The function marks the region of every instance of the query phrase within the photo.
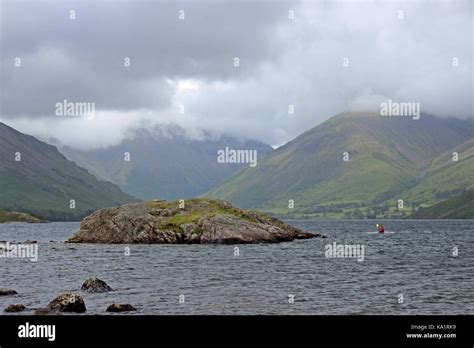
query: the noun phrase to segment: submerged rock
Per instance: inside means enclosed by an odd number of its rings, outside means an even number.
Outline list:
[[[17,291],[10,289],[4,288],[0,288],[0,296],[9,296],[18,294]]]
[[[60,295],[51,301],[46,308],[41,308],[36,311],[36,314],[55,314],[63,312],[67,312],[82,313],[86,311],[85,303],[82,297],[76,294],[72,293],[65,293]]]
[[[123,312],[132,311],[136,311],[136,310],[132,305],[128,304],[113,304],[109,306],[108,306],[106,310],[108,312]]]
[[[112,291],[114,290],[104,281],[95,277],[86,280],[81,287],[81,290],[84,291],[94,293],[98,293]]]
[[[268,243],[291,241],[295,239],[304,239],[318,237],[322,235],[306,232],[286,224],[280,220],[256,211],[249,211],[238,208],[224,201],[211,199],[191,199],[184,202],[184,208],[179,202],[155,201],[124,205],[119,207],[102,209],[95,212],[84,219],[81,223],[80,229],[67,241],[71,243],[109,243],[128,244],[139,243],[152,244],[156,243],[167,244],[191,244],[195,243],[208,244]]]
[[[10,313],[14,313],[21,312],[27,309],[26,308],[24,305],[20,304],[9,304],[4,310],[5,312]]]

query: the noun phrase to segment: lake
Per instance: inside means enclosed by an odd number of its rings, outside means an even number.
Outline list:
[[[13,242],[38,241],[38,262],[17,258],[0,258],[0,287],[13,288],[19,292],[16,296],[0,297],[0,310],[12,303],[21,303],[30,309],[25,314],[32,314],[35,308],[42,307],[62,292],[73,291],[83,295],[88,314],[105,314],[105,308],[112,303],[130,303],[138,309],[131,314],[306,314],[310,315],[375,314],[474,314],[474,220],[381,220],[388,234],[380,235],[375,233],[374,220],[292,220],[286,222],[309,231],[321,233],[328,237],[275,244],[241,245],[128,245],[130,253],[126,255],[126,245],[93,245],[64,243],[79,227],[79,222],[59,222],[43,224],[0,224],[0,240]],[[364,246],[363,260],[355,258],[326,258],[326,246],[335,244]],[[81,293],[80,288],[86,278],[96,276],[105,281],[117,291],[97,294]]]

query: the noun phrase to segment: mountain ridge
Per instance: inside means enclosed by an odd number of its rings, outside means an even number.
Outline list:
[[[246,208],[259,209],[279,215],[323,217],[356,217],[385,216],[398,217],[409,213],[406,209],[416,208],[407,200],[403,208],[398,208],[397,200],[402,198],[401,194],[413,188],[430,169],[433,160],[472,139],[472,124],[469,120],[443,119],[424,114],[417,120],[401,117],[383,117],[375,113],[341,113],[303,133],[260,161],[257,168],[244,169],[207,193],[211,197],[221,198]],[[457,168],[472,167],[471,161],[459,160]],[[425,202],[432,205],[440,200],[436,199]],[[290,208],[290,200],[294,200],[294,208]]]
[[[142,199],[179,199],[196,196],[207,191],[242,168],[248,167],[248,164],[218,163],[217,158],[217,151],[228,147],[236,149],[249,149],[256,150],[259,157],[273,151],[270,146],[256,141],[233,138],[225,135],[216,138],[192,139],[184,135],[183,130],[178,127],[173,129],[170,135],[164,136],[162,131],[171,132],[162,129],[142,130],[119,144],[105,149],[85,150],[79,150],[64,146],[59,149],[69,158],[99,176],[117,184],[126,192]],[[124,162],[123,156],[126,151],[131,155],[130,162]]]
[[[34,137],[20,132],[4,123],[0,123],[0,187],[0,208],[9,211],[18,211],[30,213],[51,220],[77,220],[99,208],[137,201],[137,199],[122,192],[119,187],[111,183],[99,180],[83,168],[70,161],[54,146],[41,141]]]

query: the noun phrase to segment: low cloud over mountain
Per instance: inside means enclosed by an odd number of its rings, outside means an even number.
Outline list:
[[[453,2],[366,2],[284,1],[134,2],[2,2],[2,103],[1,118],[16,128],[45,138],[54,137],[74,147],[95,148],[119,144],[131,130],[155,124],[176,124],[183,127],[252,138],[274,145],[279,145],[337,113],[346,110],[375,110],[383,99],[419,102],[423,112],[441,116],[472,117],[472,6],[468,0]],[[55,115],[55,104],[64,100],[95,103],[96,113],[94,120]],[[290,104],[294,106],[294,115],[288,112]],[[126,58],[130,58],[130,66],[124,66]]]

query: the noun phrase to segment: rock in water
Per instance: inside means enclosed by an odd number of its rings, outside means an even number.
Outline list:
[[[54,314],[62,312],[67,312],[82,313],[86,311],[86,307],[84,301],[82,297],[76,294],[72,293],[66,293],[60,295],[50,302],[46,308],[37,309],[36,314]]]
[[[86,280],[81,287],[81,290],[84,291],[94,293],[99,293],[103,292],[114,291],[113,290],[105,281],[101,280],[96,277],[94,277]]]
[[[10,304],[3,310],[7,313],[15,313],[24,311],[26,308],[24,305],[20,304]]]
[[[220,200],[195,198],[184,202],[184,206],[177,201],[170,202],[164,201],[151,201],[98,210],[87,217],[81,223],[80,229],[67,242],[74,243],[113,243],[126,244],[139,243],[152,244],[156,243],[167,244],[190,244],[195,243],[216,244],[261,243],[281,242],[318,237],[322,235],[306,232],[286,224],[277,219],[256,211],[247,211]]]
[[[11,289],[1,288],[0,289],[0,296],[9,296],[18,294],[17,291]]]
[[[136,310],[132,305],[128,304],[113,304],[109,306],[108,306],[106,310],[108,312],[123,312],[132,311],[136,311]]]

